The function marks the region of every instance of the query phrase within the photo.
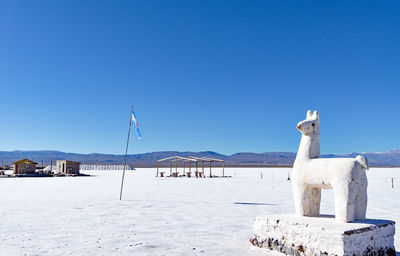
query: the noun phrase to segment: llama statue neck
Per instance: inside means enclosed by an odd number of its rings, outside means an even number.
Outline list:
[[[302,160],[306,160],[321,156],[320,155],[320,124],[319,120],[318,113],[311,114],[311,112],[309,112],[305,121],[299,123],[297,127],[305,126],[309,126],[315,128],[308,134],[302,134],[300,145],[298,151],[296,158],[296,161]]]

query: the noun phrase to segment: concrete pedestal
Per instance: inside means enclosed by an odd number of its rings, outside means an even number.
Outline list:
[[[278,251],[290,255],[355,255],[359,256],[370,255],[381,255],[396,256],[394,245],[395,222],[387,220],[378,220],[368,219],[363,221],[350,223],[342,223],[335,221],[334,216],[308,217],[303,217],[295,215],[270,215],[257,217],[254,224],[254,236],[250,238],[250,242],[255,246]]]

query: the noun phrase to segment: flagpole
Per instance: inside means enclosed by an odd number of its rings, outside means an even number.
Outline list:
[[[122,199],[122,195],[124,179],[126,167],[127,159],[128,147],[129,143],[130,131],[131,127],[132,117],[133,106],[131,106],[130,117],[128,133],[126,147],[125,157],[124,164],[122,179],[121,183],[120,196],[120,200]]]

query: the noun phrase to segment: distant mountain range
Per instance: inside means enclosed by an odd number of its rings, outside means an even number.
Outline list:
[[[129,154],[127,160],[127,164],[137,167],[155,167],[157,160],[177,155],[184,156],[207,157],[221,159],[225,161],[225,166],[237,166],[250,167],[254,166],[267,167],[281,166],[284,167],[292,165],[296,157],[296,153],[288,152],[245,153],[238,153],[230,155],[225,155],[210,151],[200,152],[187,152],[165,151],[155,152],[139,154]],[[65,159],[79,162],[87,164],[123,164],[125,156],[121,155],[96,153],[90,154],[86,154],[68,153],[56,151],[0,151],[0,159],[4,165],[8,165],[15,161],[23,158],[27,158],[37,162],[41,165],[42,160],[45,166],[49,164],[52,159],[54,164],[56,160]],[[323,157],[333,158],[334,157],[354,157],[359,154],[366,156],[371,166],[388,167],[400,166],[400,150],[395,149],[388,152],[370,153],[354,153],[343,155],[323,155]]]

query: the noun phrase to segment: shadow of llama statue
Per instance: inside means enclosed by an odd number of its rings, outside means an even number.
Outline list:
[[[354,158],[319,158],[320,154],[320,123],[318,111],[307,111],[307,119],[297,124],[297,128],[302,134],[301,142],[298,151],[293,167],[292,182],[294,197],[296,214],[303,216],[319,216],[321,195],[321,189],[334,189],[335,211],[335,217],[337,221],[346,222],[350,222],[356,220],[364,220],[366,215],[367,201],[367,179],[365,170],[368,170],[368,163],[366,158],[360,155]]]

